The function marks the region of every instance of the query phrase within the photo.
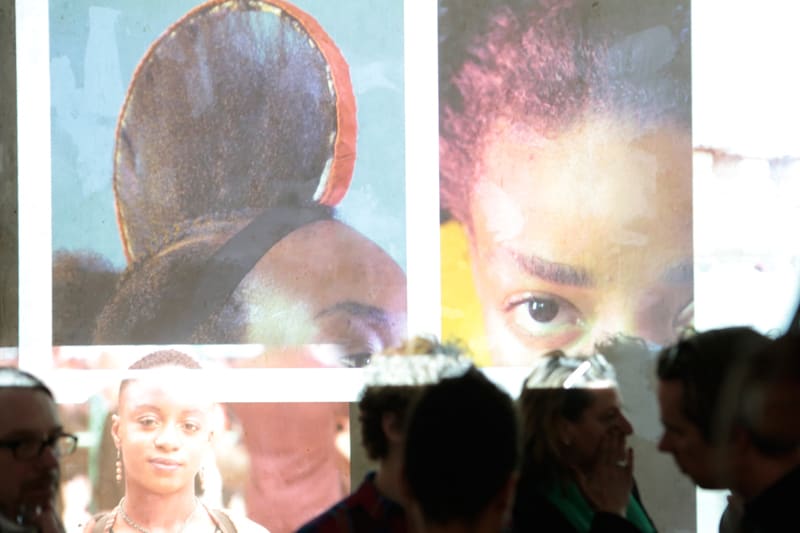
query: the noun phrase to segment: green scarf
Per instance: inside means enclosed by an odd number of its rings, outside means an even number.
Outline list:
[[[579,533],[589,533],[595,513],[580,491],[575,483],[571,482],[565,487],[557,486],[545,492],[547,499],[556,506],[559,510]],[[631,494],[628,501],[625,518],[632,523],[643,533],[655,533],[655,529],[647,517],[639,502]]]

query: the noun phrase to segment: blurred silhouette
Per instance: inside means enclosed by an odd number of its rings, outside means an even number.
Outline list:
[[[358,405],[363,445],[369,458],[377,463],[377,469],[369,473],[356,491],[301,528],[301,533],[324,532],[368,532],[383,531],[400,533],[408,530],[406,511],[406,497],[403,487],[403,459],[408,413],[415,399],[426,386],[439,380],[441,376],[460,371],[469,366],[469,360],[462,356],[459,348],[453,345],[442,345],[433,339],[417,337],[398,347],[372,357],[366,369],[367,385],[363,391]]]
[[[791,333],[774,342],[748,328],[725,328],[701,333],[662,351],[658,359],[659,399],[665,430],[659,448],[673,456],[681,469],[699,485],[705,488],[729,488],[733,493],[729,508],[723,517],[721,527],[728,531],[757,532],[788,531],[796,521],[792,507],[800,490],[800,436],[796,414],[800,392],[800,362],[796,338]]]
[[[406,433],[405,454],[405,475],[408,489],[410,513],[416,530],[424,532],[448,531],[501,532],[507,523],[514,496],[519,449],[516,411],[509,395],[500,389],[474,367],[459,377],[447,378],[425,389],[412,413]]]
[[[56,508],[60,475],[59,458],[75,451],[78,437],[64,432],[52,393],[38,378],[26,372],[11,367],[0,367],[0,473],[0,531],[4,533],[28,532],[51,533],[63,533],[64,529]]]

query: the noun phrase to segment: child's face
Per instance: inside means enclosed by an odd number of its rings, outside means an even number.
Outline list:
[[[692,253],[691,140],[688,132],[667,126],[647,134],[600,118],[587,121],[554,139],[543,138],[518,125],[498,123],[486,140],[470,204],[472,259],[478,293],[481,300],[492,355],[497,364],[527,364],[535,356],[553,349],[591,351],[595,342],[609,334],[622,333],[665,344],[692,319]]]

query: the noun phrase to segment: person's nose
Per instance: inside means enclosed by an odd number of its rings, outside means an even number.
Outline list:
[[[665,431],[662,435],[658,443],[658,450],[664,453],[669,453],[671,450],[671,446],[669,442],[669,439]]]
[[[37,459],[38,465],[43,469],[57,469],[60,463],[58,454],[55,447],[51,445],[45,445]]]
[[[627,436],[633,434],[633,428],[631,423],[627,417],[624,414],[620,414],[619,428],[623,435]]]
[[[174,424],[167,423],[163,425],[156,435],[155,440],[155,445],[160,448],[174,449],[180,446],[180,438],[177,429]]]

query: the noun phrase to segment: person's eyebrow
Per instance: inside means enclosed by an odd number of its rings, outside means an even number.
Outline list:
[[[685,284],[693,282],[693,263],[691,260],[687,260],[671,265],[665,269],[661,276],[662,281],[669,284]]]
[[[145,410],[155,411],[161,414],[161,410],[158,406],[150,404],[141,404],[139,405],[134,405],[131,409],[132,412],[147,411]]]
[[[355,301],[342,301],[324,309],[315,315],[315,319],[321,318],[336,313],[344,313],[349,315],[367,320],[372,323],[376,323],[383,327],[390,327],[391,324],[388,313],[384,309],[377,307],[360,303]]]
[[[550,261],[532,254],[528,255],[523,254],[513,251],[509,251],[513,259],[521,269],[530,275],[551,283],[562,285],[581,287],[590,287],[594,285],[594,281],[588,271],[584,268],[572,265]]]

